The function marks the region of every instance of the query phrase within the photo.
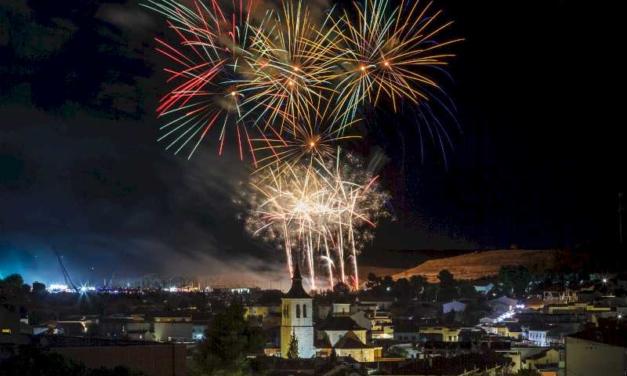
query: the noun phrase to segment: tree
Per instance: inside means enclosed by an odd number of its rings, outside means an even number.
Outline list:
[[[13,305],[18,306],[22,305],[26,299],[27,294],[30,292],[30,286],[24,283],[24,282],[20,274],[12,274],[3,279],[0,279],[0,302],[6,302]]]
[[[205,340],[199,346],[193,357],[192,374],[203,375],[225,375],[234,376],[247,374],[250,366],[246,356],[261,351],[264,343],[264,338],[259,327],[251,327],[244,317],[244,308],[238,304],[231,304],[224,312],[216,315],[207,330]]]
[[[396,282],[393,288],[394,296],[400,298],[410,298],[414,295],[413,294],[409,280],[405,278],[401,278],[396,281]]]
[[[454,277],[452,273],[446,269],[442,269],[438,274],[438,279],[442,288],[452,287],[455,283]]]
[[[366,287],[370,289],[372,289],[379,286],[381,283],[381,278],[377,277],[374,273],[369,273],[367,277]]]
[[[46,293],[46,285],[43,283],[39,282],[35,281],[37,282],[33,282],[32,286],[32,290],[33,294],[38,295],[42,295]]]
[[[298,345],[298,340],[296,337],[294,332],[292,332],[290,340],[289,347],[287,355],[288,359],[297,359],[299,358]]]
[[[452,310],[442,316],[442,321],[446,324],[451,324],[455,323],[456,315],[456,311]]]
[[[420,293],[424,288],[427,284],[427,283],[426,279],[422,276],[416,275],[414,275],[410,277],[409,281],[412,289],[417,292]]]
[[[333,293],[341,295],[346,295],[350,293],[350,288],[346,283],[342,282],[338,282],[333,288]]]
[[[517,297],[523,297],[532,279],[531,273],[529,271],[525,266],[519,265],[517,266],[507,265],[501,267],[499,271],[499,281],[502,285],[502,287],[507,294],[511,294]]]

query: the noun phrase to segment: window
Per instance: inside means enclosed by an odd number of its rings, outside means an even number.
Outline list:
[[[300,318],[300,305],[297,304],[296,307],[296,318]]]
[[[303,306],[303,318],[307,318],[307,307],[305,303]]]

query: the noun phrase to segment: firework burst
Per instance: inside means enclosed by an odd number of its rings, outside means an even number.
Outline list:
[[[285,128],[282,133],[278,128],[270,126],[267,132],[261,133],[259,137],[252,140],[255,154],[257,155],[258,164],[257,173],[269,167],[281,167],[279,170],[300,164],[310,165],[317,161],[334,160],[338,144],[352,140],[357,140],[362,137],[354,132],[349,132],[357,125],[358,119],[345,124],[338,124],[332,110],[333,104],[329,101],[319,97],[315,103],[317,110],[314,114],[303,118],[298,124]]]
[[[168,27],[177,37],[179,43],[173,44],[157,38],[157,51],[168,58],[173,66],[163,69],[170,77],[166,80],[173,88],[161,98],[157,111],[158,117],[167,120],[161,128],[162,134],[158,140],[167,143],[166,149],[173,149],[176,154],[186,148],[190,150],[188,158],[192,156],[200,144],[210,132],[216,132],[218,140],[218,153],[222,154],[225,142],[230,137],[237,140],[240,158],[244,158],[244,150],[251,150],[249,141],[249,132],[242,117],[242,107],[243,95],[238,86],[234,84],[245,72],[243,60],[247,53],[250,30],[251,15],[257,2],[253,0],[233,1],[227,9],[223,9],[218,1],[213,0],[208,3],[193,1],[189,7],[179,2],[171,0],[148,0],[144,6],[160,13],[168,19]]]
[[[291,261],[295,255],[307,267],[311,287],[315,290],[321,278],[325,275],[329,288],[338,280],[357,289],[359,285],[357,257],[365,242],[370,239],[371,232],[380,218],[387,214],[382,207],[388,196],[379,189],[376,177],[366,174],[355,158],[349,156],[343,159],[338,158],[332,164],[317,160],[312,164],[265,170],[270,175],[265,177],[253,176],[250,212],[247,218],[247,227],[254,236],[264,237],[268,240],[277,242],[285,250],[290,274],[293,268]]]
[[[331,95],[332,86],[325,78],[330,74],[332,62],[326,58],[333,42],[331,30],[324,34],[320,32],[329,21],[328,17],[319,24],[313,20],[310,9],[300,1],[292,2],[283,2],[281,10],[269,10],[259,26],[253,28],[250,58],[248,63],[251,71],[246,80],[239,82],[246,97],[245,103],[249,109],[244,116],[256,113],[256,118],[264,122],[263,128],[271,127],[277,128],[280,135],[287,126],[294,128],[298,127],[298,123],[318,113],[320,99]]]
[[[385,216],[384,205],[388,197],[380,188],[377,179],[353,156],[339,153],[339,144],[358,139],[363,107],[377,107],[380,102],[389,103],[394,115],[404,102],[417,108],[420,116],[434,114],[426,103],[442,90],[432,72],[441,69],[453,56],[446,48],[460,40],[443,37],[452,22],[441,22],[441,11],[434,10],[431,2],[423,6],[417,1],[407,0],[394,7],[385,0],[365,0],[353,3],[353,12],[312,9],[303,0],[282,1],[278,9],[260,9],[261,0],[187,0],[183,3],[175,0],[144,0],[144,6],[163,15],[176,43],[156,38],[157,51],[168,59],[170,65],[164,69],[170,89],[161,99],[157,108],[158,117],[164,120],[159,139],[177,154],[185,149],[189,159],[205,139],[213,140],[222,155],[227,139],[235,141],[241,160],[248,154],[254,165],[251,181],[252,192],[243,200],[248,208],[247,227],[253,235],[277,243],[285,250],[290,274],[294,255],[304,265],[313,289],[326,282],[330,288],[338,281],[359,288],[357,257],[379,219]],[[442,124],[436,120],[436,128],[427,128],[434,140],[436,135],[443,149],[448,138],[441,137]]]
[[[346,121],[352,119],[361,105],[365,103],[377,105],[382,98],[389,100],[395,112],[399,102],[404,99],[417,103],[422,100],[430,100],[425,87],[437,88],[438,84],[430,75],[435,67],[446,65],[454,55],[443,51],[450,45],[461,41],[461,39],[445,39],[442,35],[452,24],[452,22],[439,23],[442,11],[433,11],[432,1],[420,9],[418,1],[404,1],[396,7],[391,6],[387,0],[366,0],[362,3],[354,3],[354,15],[345,11],[334,24],[340,40],[336,45],[342,49],[333,52],[332,57],[340,68],[334,77],[338,81],[337,107],[343,110],[341,117]]]

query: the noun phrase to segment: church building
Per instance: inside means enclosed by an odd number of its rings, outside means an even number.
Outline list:
[[[313,318],[314,314],[313,309],[313,300],[305,291],[302,285],[302,279],[297,261],[296,261],[292,279],[292,284],[290,290],[281,298],[281,331],[280,335],[281,355],[284,358],[288,358],[288,354],[293,336],[298,341],[298,358],[311,358],[315,356]]]

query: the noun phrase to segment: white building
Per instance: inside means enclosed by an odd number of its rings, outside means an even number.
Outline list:
[[[304,290],[302,284],[302,279],[297,261],[296,263],[292,279],[292,286],[286,295],[281,299],[282,303],[281,308],[281,335],[280,339],[281,355],[283,358],[287,358],[291,340],[293,334],[298,342],[298,356],[301,358],[311,358],[315,355],[314,338],[314,331],[312,318],[313,314],[313,300]]]
[[[541,327],[536,328],[530,328],[527,332],[527,339],[531,342],[536,346],[543,347],[549,347],[549,328]]]
[[[488,284],[480,285],[474,285],[474,287],[475,291],[484,295],[486,295],[494,288],[494,284],[490,283],[486,283]]]
[[[154,318],[154,322],[153,326],[154,330],[154,340],[160,342],[167,342],[188,343],[193,341],[193,325],[191,316],[159,316]]]
[[[587,330],[568,336],[565,341],[566,349],[566,376],[591,375],[627,375],[627,332],[625,329],[611,328],[596,328],[592,330]]]
[[[458,301],[449,301],[451,302],[444,303],[442,306],[442,310],[444,314],[446,314],[450,312],[464,312],[466,307],[466,304],[462,302]]]

